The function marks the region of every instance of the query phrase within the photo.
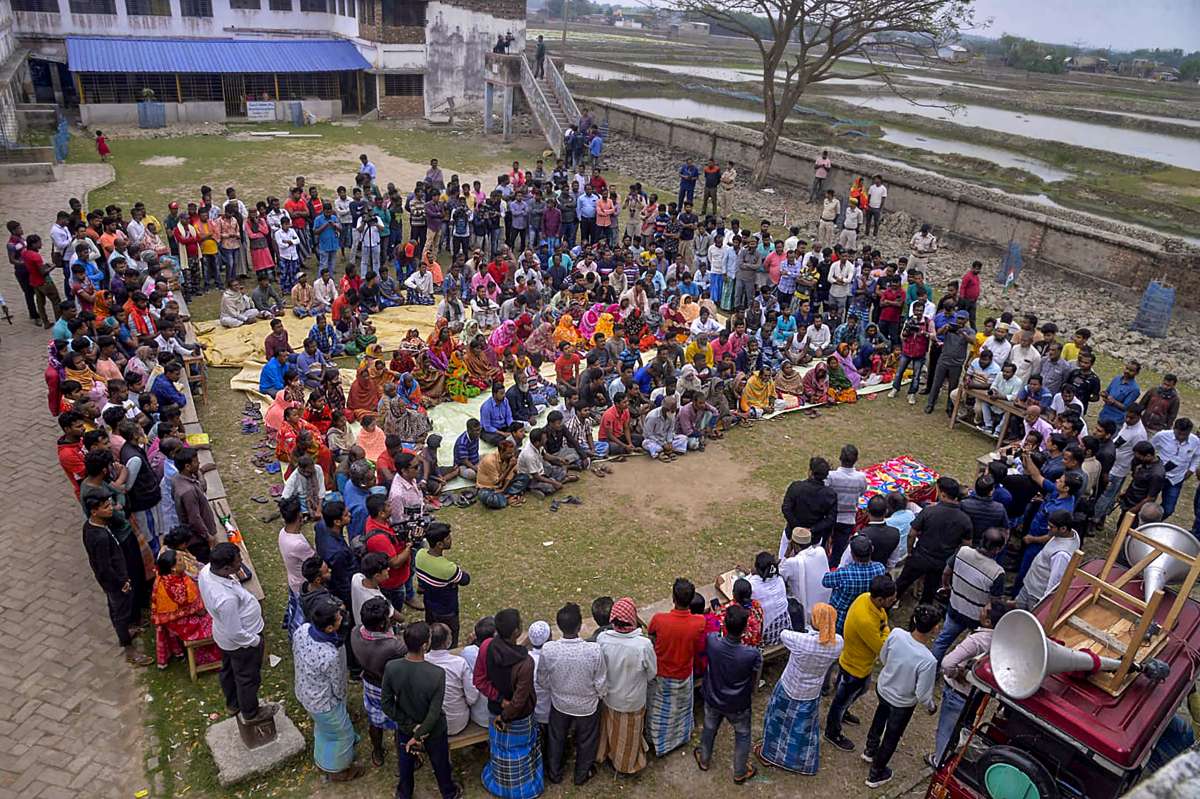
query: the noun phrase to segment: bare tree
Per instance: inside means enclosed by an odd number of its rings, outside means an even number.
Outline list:
[[[888,86],[896,90],[879,63],[881,58],[911,55],[923,60],[935,58],[939,46],[951,41],[972,22],[971,0],[666,0],[672,9],[700,16],[749,37],[758,48],[763,64],[762,89],[764,114],[763,142],[750,180],[756,188],[765,185],[772,160],[787,117],[808,86],[832,77],[831,70],[845,56],[862,56],[873,68],[872,74],[883,75]]]

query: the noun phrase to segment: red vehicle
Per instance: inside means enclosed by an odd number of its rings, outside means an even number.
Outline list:
[[[999,691],[988,656],[980,658],[966,678],[973,688],[961,713],[946,752],[936,770],[926,796],[937,799],[1115,799],[1177,752],[1170,744],[1178,737],[1191,737],[1191,731],[1174,719],[1177,710],[1191,691],[1200,668],[1200,603],[1190,600],[1185,604],[1167,643],[1157,657],[1169,666],[1169,675],[1159,684],[1140,676],[1117,698],[1077,674],[1063,673],[1046,676],[1039,691],[1024,700],[1015,700]],[[1072,585],[1066,603],[1067,607],[1083,596],[1089,585],[1078,579]],[[1034,612],[1044,627],[1048,624],[1050,602],[1045,600]],[[1104,562],[1096,559],[1081,568],[1097,575]],[[1141,579],[1129,583],[1132,595],[1141,596]],[[1168,614],[1169,602],[1163,601],[1156,616],[1159,621]]]

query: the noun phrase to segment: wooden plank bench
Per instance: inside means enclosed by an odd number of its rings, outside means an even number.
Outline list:
[[[480,744],[487,744],[489,739],[489,733],[487,729],[473,722],[469,722],[467,726],[459,733],[448,738],[449,745],[449,749],[453,750],[466,748]]]

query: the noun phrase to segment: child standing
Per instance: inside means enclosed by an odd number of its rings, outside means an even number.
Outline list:
[[[107,159],[111,151],[107,143],[107,141],[101,130],[96,130],[96,145],[98,153],[102,162],[107,162]]]

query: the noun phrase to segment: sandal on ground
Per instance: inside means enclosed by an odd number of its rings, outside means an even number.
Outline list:
[[[549,506],[549,512],[557,512],[561,506],[561,503],[557,500],[553,500]]]
[[[598,477],[603,478],[608,474],[602,467],[598,466],[593,466],[589,471]]]
[[[147,667],[155,663],[155,659],[143,653],[137,652],[126,653],[125,659],[128,664],[137,667]]]
[[[267,504],[269,500],[265,497],[261,496],[253,496],[249,499],[254,502],[258,504]]]
[[[752,751],[754,755],[764,766],[773,767],[774,765],[763,756],[762,751],[763,743],[761,742],[754,744]]]
[[[577,506],[583,504],[581,499],[574,495],[567,495],[563,501],[564,504],[573,505]]]
[[[525,501],[523,496],[517,495],[518,496],[513,496],[508,499],[508,506],[518,506],[523,505]]]
[[[755,777],[757,773],[757,769],[753,765],[748,763],[746,772],[740,776],[735,776],[734,779],[735,784],[742,785]]]
[[[710,767],[702,762],[701,750],[697,747],[693,749],[693,755],[698,767],[702,771],[708,771]]]

